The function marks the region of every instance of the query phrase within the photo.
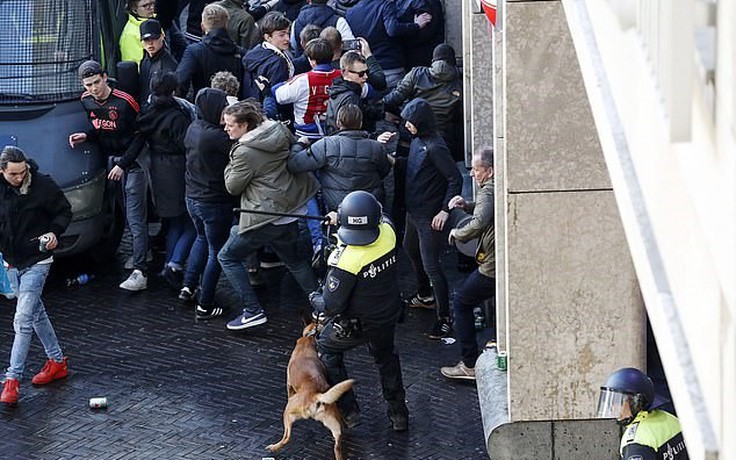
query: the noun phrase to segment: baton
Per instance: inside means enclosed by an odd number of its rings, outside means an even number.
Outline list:
[[[282,217],[300,218],[318,220],[325,222],[330,222],[330,218],[327,216],[323,216],[303,215],[299,214],[270,211],[255,210],[239,208],[234,208],[233,211],[235,213],[246,213],[275,216]]]

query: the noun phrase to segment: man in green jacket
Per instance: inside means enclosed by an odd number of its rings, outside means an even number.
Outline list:
[[[468,276],[457,291],[453,304],[456,335],[461,347],[461,360],[456,366],[440,368],[442,375],[450,379],[475,380],[475,364],[478,354],[473,311],[477,305],[495,295],[495,249],[494,216],[493,152],[491,148],[484,148],[473,156],[471,174],[479,186],[476,202],[467,202],[459,195],[452,198],[448,204],[448,209],[461,208],[473,213],[471,220],[464,227],[452,229],[449,234],[449,242],[467,242],[474,239],[479,239],[475,257],[480,266]],[[495,318],[491,323],[495,333]]]
[[[229,193],[240,198],[240,207],[245,210],[298,214],[306,214],[306,202],[317,192],[318,184],[310,173],[291,174],[286,167],[294,137],[283,124],[264,117],[259,103],[250,99],[227,107],[224,111],[225,130],[232,140],[237,141],[230,152],[230,160],[225,170],[225,185]],[[230,237],[218,254],[218,259],[226,276],[244,306],[243,313],[226,325],[229,330],[239,330],[257,326],[266,323],[267,318],[249,281],[247,271],[243,263],[247,257],[265,245],[269,245],[290,271],[307,295],[317,289],[318,283],[310,264],[297,253],[297,218],[242,212],[238,224],[231,229]],[[222,314],[222,309],[211,312],[196,312],[204,319]]]
[[[226,9],[229,15],[227,27],[227,31],[231,39],[238,45],[246,49],[249,49],[263,41],[253,17],[246,9],[243,0],[222,0],[215,3]]]

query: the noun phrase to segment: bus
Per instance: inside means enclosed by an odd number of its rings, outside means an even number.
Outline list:
[[[78,66],[87,59],[95,59],[103,63],[113,62],[117,44],[114,39],[115,18],[121,17],[122,2],[109,0],[1,0],[0,5],[0,146],[13,145],[20,147],[39,165],[40,171],[54,178],[71,204],[74,219],[60,239],[60,247],[55,253],[61,257],[86,253],[101,261],[114,254],[121,240],[124,224],[124,214],[117,183],[107,180],[107,159],[91,141],[71,149],[67,142],[70,133],[89,130],[90,126],[80,102],[82,88],[77,72]]]

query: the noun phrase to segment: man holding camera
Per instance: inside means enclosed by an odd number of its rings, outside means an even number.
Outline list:
[[[376,122],[384,117],[383,104],[375,100],[380,96],[368,82],[370,74],[383,74],[381,68],[375,59],[368,59],[358,51],[347,51],[340,60],[341,77],[337,77],[333,82],[329,92],[329,100],[327,106],[327,122],[328,134],[333,134],[339,130],[337,123],[337,114],[342,107],[350,103],[358,105],[363,113],[363,130],[373,133],[376,129]]]
[[[53,260],[52,251],[58,246],[58,238],[66,229],[72,218],[71,205],[57,185],[49,176],[39,173],[35,162],[27,161],[24,151],[14,146],[5,146],[0,154],[0,169],[2,173],[0,180],[0,250],[7,263],[8,276],[17,299],[14,323],[15,336],[10,356],[10,365],[7,370],[0,402],[15,406],[19,397],[19,381],[24,371],[26,359],[34,332],[40,339],[48,358],[43,368],[31,381],[37,386],[68,376],[67,364],[41,298],[41,294]]]

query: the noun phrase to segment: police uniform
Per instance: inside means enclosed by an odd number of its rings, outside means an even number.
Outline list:
[[[674,416],[662,410],[643,411],[642,409],[627,427],[621,441],[620,452],[623,460],[684,460],[689,458],[687,453],[678,419]]]
[[[330,317],[318,340],[318,347],[322,360],[326,367],[330,384],[335,384],[348,378],[343,360],[343,353],[366,342],[380,372],[384,399],[389,403],[389,411],[407,411],[404,402],[405,394],[403,385],[399,358],[394,349],[395,325],[400,313],[400,300],[397,271],[396,238],[394,231],[388,223],[382,221],[379,225],[379,236],[373,243],[363,246],[340,244],[330,257],[322,294],[326,316]],[[342,397],[339,403],[344,414],[358,411],[352,390]]]

